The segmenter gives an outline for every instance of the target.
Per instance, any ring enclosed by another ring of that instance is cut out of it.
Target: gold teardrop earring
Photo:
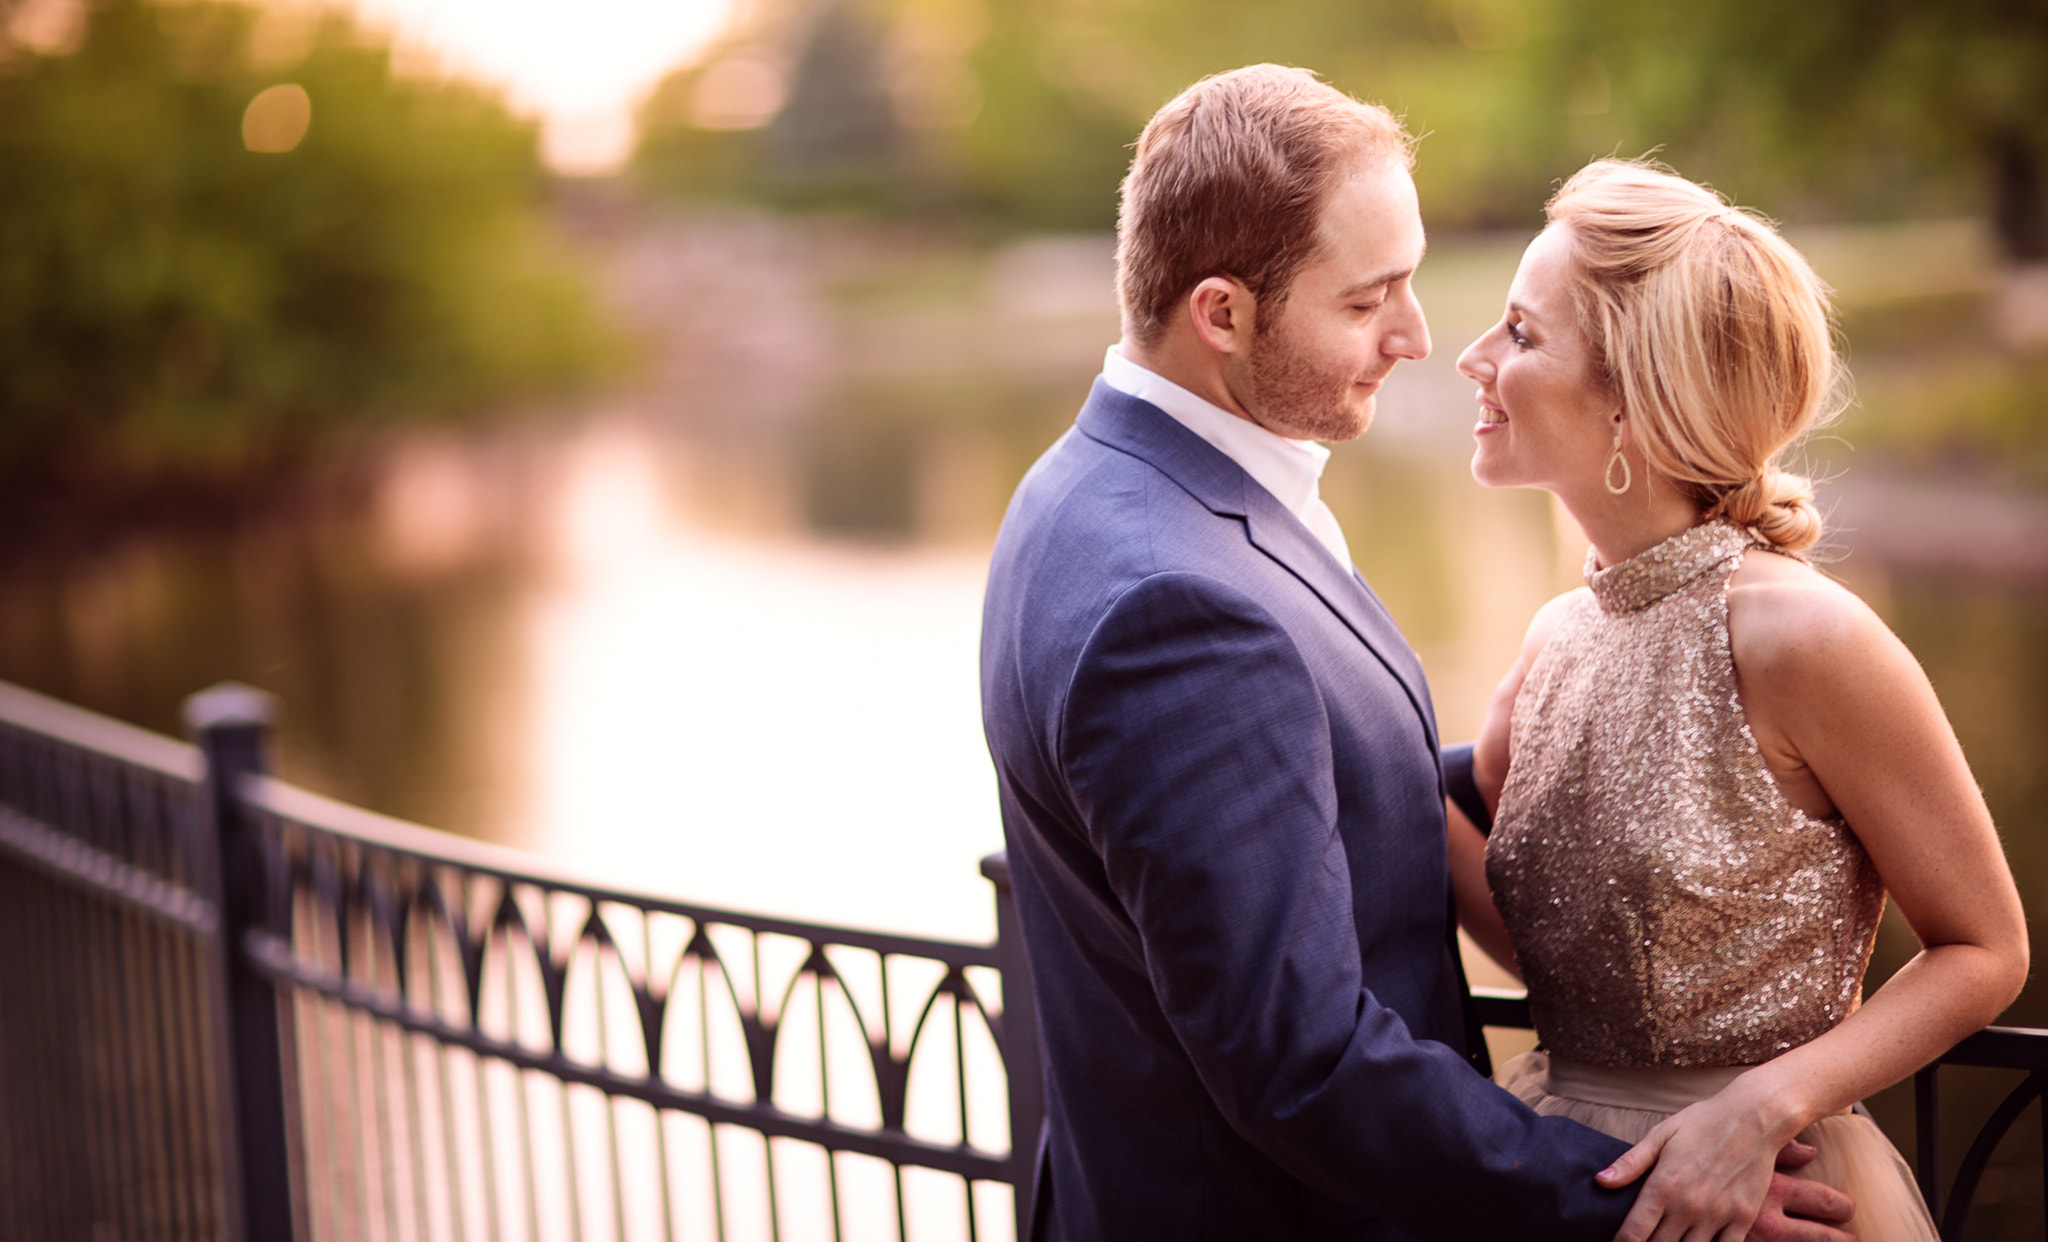
[[[1626,494],[1632,486],[1632,470],[1622,450],[1623,437],[1621,431],[1616,432],[1610,457],[1603,472],[1603,483],[1609,493],[1617,496]],[[1614,467],[1618,463],[1621,469],[1621,481],[1618,487],[1614,480]]]

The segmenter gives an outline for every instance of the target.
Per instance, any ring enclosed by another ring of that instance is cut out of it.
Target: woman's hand
[[[1802,1145],[1791,1142],[1800,1118],[1739,1079],[1713,1097],[1694,1104],[1664,1120],[1596,1179],[1603,1187],[1616,1188],[1651,1174],[1615,1241],[1622,1242],[1743,1242],[1773,1190],[1773,1174],[1789,1144],[1797,1161]]]

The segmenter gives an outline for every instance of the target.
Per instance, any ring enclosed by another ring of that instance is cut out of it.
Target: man
[[[1352,440],[1369,426],[1377,390],[1397,361],[1425,357],[1430,339],[1409,280],[1424,251],[1407,138],[1390,114],[1339,94],[1303,71],[1261,65],[1198,82],[1147,125],[1123,192],[1117,264],[1125,328],[1075,425],[1020,484],[996,548],[986,602],[982,658],[984,713],[1039,1008],[1048,1110],[1035,1195],[1038,1236],[1063,1239],[1610,1238],[1636,1197],[1593,1181],[1625,1145],[1563,1120],[1538,1118],[1463,1062],[1460,979],[1448,940],[1443,791],[1433,716],[1421,668],[1385,611],[1352,570],[1344,535],[1316,492],[1327,440]]]

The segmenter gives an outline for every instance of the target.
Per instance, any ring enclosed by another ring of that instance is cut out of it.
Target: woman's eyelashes
[[[1520,324],[1516,322],[1510,322],[1505,325],[1507,335],[1513,345],[1520,350],[1526,350],[1531,348],[1531,341],[1523,332]]]

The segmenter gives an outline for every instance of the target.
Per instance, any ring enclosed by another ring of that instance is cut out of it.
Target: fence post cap
[[[1006,851],[998,851],[981,858],[980,869],[982,875],[991,882],[1001,887],[1008,888],[1011,884],[1011,876]]]
[[[266,727],[275,725],[280,715],[279,699],[268,692],[238,682],[222,682],[186,697],[182,707],[182,718],[189,732],[197,734],[221,727]]]

